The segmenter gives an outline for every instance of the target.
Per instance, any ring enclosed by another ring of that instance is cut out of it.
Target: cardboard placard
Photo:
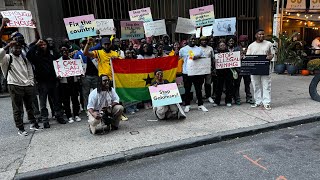
[[[115,27],[114,28],[114,23],[113,19],[96,19],[96,23],[97,29],[98,30],[100,31],[100,35],[112,35],[116,34]]]
[[[130,20],[133,21],[138,21],[149,22],[153,21],[150,7],[146,7],[148,8],[145,8],[129,11]]]
[[[146,37],[157,36],[163,35],[167,34],[165,22],[165,20],[157,20],[159,21],[155,21],[143,23],[144,28]]]
[[[62,60],[61,58],[59,59],[54,61],[53,63],[57,78],[58,77],[68,77],[75,76],[84,75],[83,65],[81,60],[77,59],[67,60]]]
[[[224,69],[228,68],[241,67],[241,56],[240,51],[234,51],[236,52],[231,52],[215,54],[215,65],[216,69]]]
[[[191,34],[195,34],[196,30],[194,29],[196,28],[195,23],[193,20],[186,18],[178,17],[177,24],[175,32],[178,33]]]
[[[197,27],[205,26],[214,24],[215,18],[213,5],[209,5],[207,6],[191,9],[189,11],[190,15],[190,19],[194,21],[195,22]]]
[[[93,14],[88,15],[66,18],[64,18],[64,21],[67,33],[70,40],[83,38],[85,37],[94,36],[98,35],[96,33],[96,22]]]
[[[176,83],[172,83],[168,84],[158,85],[157,87],[153,86],[149,86],[149,90],[151,99],[152,99],[152,103],[153,107],[165,106],[168,105],[181,103],[182,101],[178,88]]]
[[[6,25],[9,27],[24,27],[35,28],[35,26],[32,22],[32,15],[30,11],[24,10],[11,10],[9,11],[2,11],[1,14],[4,18],[7,18],[11,21]]]
[[[188,59],[187,62],[187,68],[188,76],[200,75],[211,74],[211,58],[202,58],[194,60],[192,59]]]
[[[121,38],[125,40],[130,39],[140,39],[144,38],[144,33],[143,22],[141,21],[122,21],[120,22],[121,28]]]

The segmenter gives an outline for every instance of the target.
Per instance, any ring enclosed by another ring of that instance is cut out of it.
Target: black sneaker
[[[28,134],[25,130],[24,128],[19,128],[18,134],[21,136],[28,136]]]
[[[37,124],[39,123],[35,123],[30,125],[30,130],[34,130],[37,131],[41,129],[39,125]]]
[[[44,128],[50,128],[50,126],[49,122],[44,122],[43,125]]]
[[[57,118],[57,121],[61,124],[66,124],[66,121],[62,118]]]
[[[113,125],[111,125],[111,130],[118,130],[118,127]]]

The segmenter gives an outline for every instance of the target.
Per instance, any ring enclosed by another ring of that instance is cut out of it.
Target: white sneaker
[[[75,116],[75,121],[80,122],[81,120],[81,119],[79,116]]]
[[[210,98],[209,96],[208,101],[213,104],[214,102],[213,98],[211,96]]]
[[[267,110],[271,110],[272,109],[270,105],[269,104],[265,104],[267,105],[264,105],[264,108]]]
[[[227,107],[231,107],[233,105],[231,103],[227,103],[226,105]]]
[[[252,103],[251,108],[255,108],[260,107],[260,104],[253,104]]]
[[[217,107],[219,105],[215,103],[211,104],[214,106],[212,107]]]
[[[185,106],[184,112],[187,113],[190,111],[190,105],[186,105],[188,106]]]
[[[202,110],[204,112],[208,112],[208,109],[202,105],[200,106],[198,106],[198,110]]]
[[[68,120],[68,123],[73,123],[74,121],[74,120],[71,116]]]

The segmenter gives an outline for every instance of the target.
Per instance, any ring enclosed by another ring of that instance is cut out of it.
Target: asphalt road
[[[157,156],[134,161],[90,171],[84,173],[62,178],[59,179],[76,180],[98,179],[137,180],[146,180],[171,179],[184,180],[195,179],[200,180],[204,179],[225,180],[241,179],[252,180],[302,180],[306,179],[311,180],[316,180],[320,179],[320,173],[319,169],[320,165],[320,122],[310,124],[302,125],[252,136],[223,142]]]

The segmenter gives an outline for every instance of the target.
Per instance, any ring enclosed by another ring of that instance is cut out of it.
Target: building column
[[[265,30],[266,35],[272,35],[273,16],[272,12],[273,6],[273,0],[262,0],[264,1],[259,0],[257,6],[257,13],[259,22],[258,23],[259,28],[261,28]]]

